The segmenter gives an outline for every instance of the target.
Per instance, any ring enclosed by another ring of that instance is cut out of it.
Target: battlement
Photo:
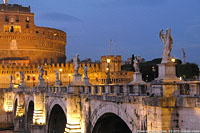
[[[8,5],[4,4],[0,4],[0,12],[6,12],[4,11],[9,12],[17,11],[20,12],[29,12],[30,14],[31,10],[29,5],[29,7],[23,7],[22,5],[14,4],[6,4]]]

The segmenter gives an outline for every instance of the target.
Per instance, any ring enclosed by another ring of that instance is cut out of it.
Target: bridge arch
[[[96,130],[95,128],[97,128],[94,126],[98,126],[95,124],[97,124],[102,120],[106,120],[103,118],[113,118],[114,120],[118,120],[120,122],[124,124],[128,127],[131,132],[137,132],[138,128],[138,123],[137,119],[135,119],[133,120],[129,114],[121,107],[117,104],[113,103],[107,103],[105,104],[100,104],[93,112],[91,116],[91,125],[92,123],[91,128],[92,126],[91,131]]]
[[[26,116],[26,128],[27,132],[31,132],[31,124],[33,123],[33,119],[34,107],[34,102],[31,100],[28,104],[28,106]]]
[[[120,117],[113,113],[106,113],[102,115],[97,121],[93,129],[92,133],[107,133],[105,132],[110,133],[131,133],[131,131],[127,125]]]
[[[67,122],[66,115],[62,108],[59,104],[55,104],[57,105],[54,105],[50,113],[50,116],[48,122],[48,133],[54,133],[55,131],[59,133],[64,132],[65,130],[66,124]]]
[[[46,124],[48,133],[52,133],[53,129],[50,128],[54,126],[50,126],[53,125],[54,125],[56,122],[52,120],[54,119],[53,118],[57,120],[61,117],[61,119],[64,121],[61,121],[57,122],[58,124],[59,122],[62,126],[66,127],[67,119],[67,114],[66,116],[67,111],[65,103],[65,100],[64,99],[56,98],[50,98],[46,104]],[[65,121],[66,119],[66,123]],[[59,114],[61,115],[58,115]]]

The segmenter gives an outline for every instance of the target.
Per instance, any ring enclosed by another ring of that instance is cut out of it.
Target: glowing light
[[[48,80],[48,77],[47,78]]]
[[[177,60],[174,58],[175,57],[171,58],[171,62],[175,62]]]
[[[62,72],[62,68],[60,68],[59,71]]]
[[[107,61],[107,63],[110,63],[111,61],[112,60],[108,58]]]
[[[68,74],[69,78],[71,75],[72,74]]]
[[[180,80],[182,80],[182,77],[180,77]]]
[[[18,88],[19,86],[20,85],[16,84],[12,86],[14,86],[14,88]]]

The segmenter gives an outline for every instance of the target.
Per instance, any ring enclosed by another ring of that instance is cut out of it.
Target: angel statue
[[[8,0],[4,0],[4,4],[8,4]]]
[[[75,75],[79,75],[78,71],[80,66],[79,65],[80,59],[79,58],[79,54],[75,54],[77,55],[73,58],[73,63]]]
[[[171,36],[171,30],[172,29],[168,28],[167,27],[166,34],[163,33],[163,28],[160,32],[160,38],[164,45],[164,47],[162,55],[162,62],[160,63],[166,63],[170,61],[170,54],[172,49],[173,41],[172,37]]]
[[[39,79],[43,79],[44,71],[42,64],[40,68],[40,66],[38,67],[39,69]]]
[[[21,81],[24,81],[25,76],[24,78],[24,72],[22,70],[20,74],[21,78]]]
[[[133,66],[135,70],[135,72],[140,72],[139,65],[139,63],[137,57],[135,55],[134,60]]]
[[[55,69],[56,81],[59,81],[59,71],[58,73],[57,69]]]
[[[84,67],[84,72],[85,78],[88,78],[88,73],[87,75],[88,68],[86,64]]]

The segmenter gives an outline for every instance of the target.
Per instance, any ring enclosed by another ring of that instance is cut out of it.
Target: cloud
[[[62,22],[80,22],[82,21],[78,18],[74,16],[63,13],[60,13],[56,12],[58,13],[54,12],[49,12],[47,13],[41,14],[40,17],[41,19],[49,21]]]

